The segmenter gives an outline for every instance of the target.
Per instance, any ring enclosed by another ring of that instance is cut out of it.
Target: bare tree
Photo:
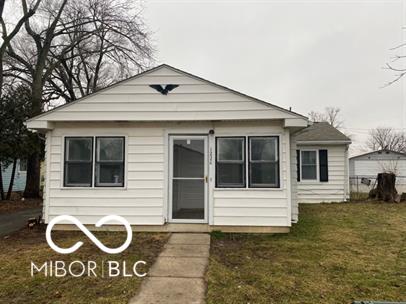
[[[309,115],[309,119],[314,122],[327,122],[334,127],[338,129],[342,128],[343,126],[343,121],[340,116],[341,109],[334,107],[326,107],[324,112],[318,112],[312,111],[307,115]]]
[[[24,24],[28,19],[34,15],[40,4],[41,0],[34,1],[29,7],[26,2],[27,1],[22,0],[22,16],[12,28],[8,29],[6,22],[3,16],[4,8],[6,0],[0,0],[0,16],[1,34],[2,42],[0,46],[0,99],[2,95],[4,78],[3,71],[3,61],[6,51],[9,46],[12,39],[17,35]]]
[[[371,130],[369,133],[369,137],[367,141],[367,147],[372,150],[376,151],[377,150],[389,150],[404,153],[406,153],[406,134],[403,132],[398,132],[391,128],[385,128],[382,127]]]
[[[393,80],[389,81],[385,86],[387,86],[391,85],[396,82],[402,78],[406,75],[406,67],[400,63],[406,58],[406,55],[403,54],[406,47],[406,43],[403,43],[389,50],[399,53],[397,54],[396,54],[391,58],[391,62],[387,62],[385,68],[395,73]],[[401,53],[401,55],[398,54]]]
[[[143,23],[129,0],[92,0],[88,1],[72,0],[43,0],[38,8],[39,13],[24,21],[25,31],[17,40],[7,46],[8,62],[4,75],[18,80],[29,85],[32,93],[31,99],[32,103],[31,116],[40,115],[48,101],[62,97],[68,101],[92,92],[105,85],[143,69],[151,58],[152,49],[147,34],[142,27]],[[39,195],[39,166],[40,154],[36,152],[28,156],[26,189],[23,194],[27,197],[35,197]],[[27,6],[26,0],[22,0],[24,5]]]
[[[4,59],[7,50],[12,40],[20,31],[22,27],[27,20],[34,15],[37,9],[40,4],[41,0],[37,0],[33,2],[28,7],[26,2],[22,0],[21,2],[22,6],[22,16],[18,20],[14,26],[8,27],[3,15],[6,0],[0,0],[0,17],[1,35],[2,41],[0,47],[0,101],[3,95],[4,72]],[[4,194],[2,173],[1,162],[5,160],[0,159],[0,198],[4,200]],[[3,142],[3,139],[0,139],[0,142]]]
[[[76,43],[70,52],[59,59],[60,63],[54,71],[47,84],[47,89],[68,102],[89,94],[113,83],[138,73],[149,67],[152,61],[152,55],[153,49],[150,44],[149,34],[145,27],[139,11],[134,6],[132,1],[91,0],[82,3],[82,11],[87,12],[89,19],[93,21],[84,26],[80,25],[75,26],[81,31],[92,32],[88,36]],[[66,44],[72,44],[77,40],[75,32],[64,37]]]

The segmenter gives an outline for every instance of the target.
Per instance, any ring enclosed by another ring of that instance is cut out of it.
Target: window
[[[26,172],[27,170],[27,160],[20,160],[19,163],[19,170],[17,171],[22,172]]]
[[[303,150],[305,151],[301,151],[301,179],[304,180],[317,180],[317,151],[315,150]]]
[[[115,186],[120,187],[124,186],[124,137],[96,137],[96,160],[95,164],[96,168],[95,175],[95,186]]]
[[[275,187],[279,187],[279,176],[278,137],[249,137],[249,186],[252,188],[260,188],[265,187],[270,188]]]
[[[225,187],[230,188],[238,188],[245,187],[245,137],[218,137],[216,144],[217,149],[216,158],[216,187],[223,188]]]
[[[64,179],[64,185],[69,187],[73,186],[92,187],[92,174],[93,152],[93,137],[65,137],[65,148]]]

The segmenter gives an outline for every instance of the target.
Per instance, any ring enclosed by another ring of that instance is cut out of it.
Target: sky
[[[406,40],[406,0],[388,1],[305,1],[224,1],[164,1],[144,0],[143,16],[152,33],[153,42],[157,50],[156,57],[157,64],[166,63],[191,73],[252,96],[306,115],[311,111],[322,111],[328,106],[341,108],[345,134],[350,134],[353,142],[350,149],[352,156],[364,151],[369,129],[379,127],[391,127],[399,131],[406,131],[406,100],[404,94],[406,78],[386,87],[387,83],[395,78],[396,74],[384,68],[386,63],[392,61],[394,56],[406,53],[406,48],[391,50]],[[402,62],[396,64],[401,67]]]

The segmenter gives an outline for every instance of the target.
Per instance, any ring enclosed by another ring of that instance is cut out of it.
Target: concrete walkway
[[[205,298],[206,286],[204,278],[208,262],[210,243],[210,236],[207,234],[183,233],[172,234],[168,242],[150,270],[148,276],[142,284],[138,295],[130,300],[130,304],[166,304],[177,303],[200,304],[205,303]]]
[[[11,233],[19,230],[26,225],[29,218],[38,217],[42,212],[42,207],[22,210],[13,213],[5,214],[0,214],[0,236],[5,236]]]

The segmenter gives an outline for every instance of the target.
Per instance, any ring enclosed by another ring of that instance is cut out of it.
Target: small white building
[[[297,195],[299,203],[341,202],[348,200],[350,195],[349,180],[349,173],[348,152],[351,141],[348,137],[326,122],[319,122],[312,125],[294,135],[297,146],[297,163],[301,165],[297,167]]]
[[[167,65],[157,67],[73,102],[33,118],[27,122],[28,128],[46,134],[46,173],[44,197],[44,218],[46,223],[56,216],[65,214],[74,216],[86,225],[93,225],[103,216],[113,214],[124,216],[136,230],[153,231],[204,231],[217,230],[239,232],[287,232],[292,223],[298,221],[298,200],[307,182],[317,193],[318,201],[344,200],[347,182],[343,180],[347,162],[346,148],[348,144],[334,138],[317,142],[296,142],[294,134],[310,125],[308,119],[304,116],[243,94]],[[303,149],[301,180],[297,181],[297,150]],[[307,180],[315,171],[317,179],[327,177],[328,181]],[[315,155],[304,150],[319,150]],[[333,191],[342,191],[340,195],[332,196]]]
[[[399,193],[406,191],[406,154],[388,150],[379,150],[377,151],[370,152],[356,156],[350,158],[350,178],[353,191],[363,192],[367,192],[372,188],[378,173],[389,172],[395,173],[397,177],[396,187]],[[369,179],[371,183],[370,187],[360,182],[362,178]]]

